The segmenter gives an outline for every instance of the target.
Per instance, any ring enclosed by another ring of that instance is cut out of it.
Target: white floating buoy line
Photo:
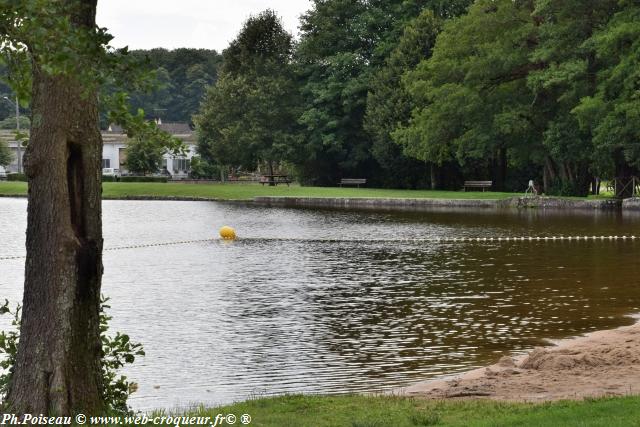
[[[549,242],[612,241],[633,241],[640,240],[640,236],[630,235],[570,236],[528,236],[456,237],[415,238],[401,239],[382,239],[358,238],[354,239],[318,238],[243,238],[242,241],[266,241],[283,242],[287,241],[298,242],[347,243],[351,242],[356,243],[469,243],[504,242]],[[225,226],[219,230],[220,238],[215,238],[141,244],[103,248],[105,252],[125,250],[172,246],[193,244],[212,243],[219,241],[227,241],[237,239],[234,228]],[[9,254],[0,256],[0,261],[21,260],[25,259],[26,255]]]

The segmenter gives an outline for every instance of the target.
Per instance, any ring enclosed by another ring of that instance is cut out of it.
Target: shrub
[[[141,344],[131,342],[128,335],[117,332],[114,338],[107,334],[109,322],[112,318],[106,314],[108,298],[101,297],[100,312],[100,337],[102,345],[101,360],[103,389],[102,398],[106,405],[109,412],[124,414],[131,412],[127,404],[128,397],[137,390],[137,383],[128,381],[126,376],[118,375],[117,371],[126,364],[134,363],[136,356],[141,356],[145,354]],[[5,354],[4,358],[0,362],[0,367],[3,371],[0,375],[0,402],[5,399],[8,391],[15,364],[19,339],[20,317],[20,305],[13,312],[9,307],[9,301],[5,300],[4,304],[0,307],[0,314],[10,314],[13,318],[12,322],[13,330],[8,332],[0,330],[0,355]]]
[[[157,182],[166,183],[168,180],[168,178],[164,176],[123,176],[118,180],[121,182]]]
[[[567,196],[584,197],[588,196],[590,189],[589,182],[571,182],[558,179],[552,181],[548,188],[547,195],[556,196]]]
[[[21,181],[26,182],[27,180],[27,178],[25,174],[21,173],[11,173],[7,174],[7,180],[10,181]]]
[[[102,182],[116,182],[118,181],[118,177],[113,175],[107,175],[109,176],[103,175],[102,176]]]

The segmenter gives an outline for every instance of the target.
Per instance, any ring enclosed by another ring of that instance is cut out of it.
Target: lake
[[[189,240],[215,239],[221,225],[234,226],[240,239],[235,242],[209,241],[189,244],[105,251],[103,293],[111,298],[112,330],[125,332],[144,345],[147,354],[125,372],[140,385],[130,402],[135,409],[174,408],[196,403],[217,404],[258,396],[286,393],[336,393],[389,390],[422,380],[475,368],[552,340],[633,323],[630,315],[640,312],[638,241],[615,241],[433,242],[433,238],[478,237],[621,235],[640,234],[640,215],[596,212],[565,214],[532,210],[501,212],[489,210],[446,212],[404,213],[264,208],[240,203],[138,201],[104,201],[105,248]],[[0,199],[0,257],[25,254],[26,199]],[[21,301],[24,260],[0,260],[0,298]],[[9,318],[0,319],[0,327],[7,328]]]

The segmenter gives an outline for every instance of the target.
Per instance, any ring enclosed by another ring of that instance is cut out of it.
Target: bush
[[[119,182],[155,182],[166,183],[168,180],[168,178],[164,176],[123,176],[119,178]]]
[[[101,295],[100,312],[100,337],[102,345],[101,357],[102,377],[103,384],[102,397],[110,412],[125,414],[132,413],[127,404],[128,397],[137,390],[137,383],[128,381],[126,376],[119,375],[118,371],[126,365],[134,363],[136,356],[144,356],[145,353],[141,344],[132,342],[128,335],[117,332],[115,337],[107,334],[109,322],[112,318],[105,313],[111,307],[107,304],[108,299]],[[21,306],[12,311],[9,306],[9,301],[5,300],[4,304],[0,306],[0,315],[9,314],[12,318],[12,329],[8,331],[0,331],[0,360],[0,401],[4,400],[7,395],[16,360],[19,337]]]
[[[557,179],[552,181],[547,192],[547,195],[556,196],[566,196],[583,197],[587,197],[590,191],[590,187],[588,182],[570,182]]]
[[[11,173],[7,174],[7,180],[10,181],[21,181],[26,182],[27,180],[27,178],[25,174],[21,173]]]
[[[102,182],[116,182],[118,181],[118,177],[117,176],[109,175],[108,176],[102,175]]]

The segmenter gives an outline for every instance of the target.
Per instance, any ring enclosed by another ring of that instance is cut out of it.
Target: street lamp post
[[[15,105],[16,115],[16,129],[18,134],[20,133],[20,114],[18,97],[16,96],[15,103],[10,99],[6,96],[2,97],[9,102]],[[16,135],[17,153],[17,157],[18,173],[22,173],[22,165],[21,146],[21,142],[17,139],[19,139],[19,135]]]

